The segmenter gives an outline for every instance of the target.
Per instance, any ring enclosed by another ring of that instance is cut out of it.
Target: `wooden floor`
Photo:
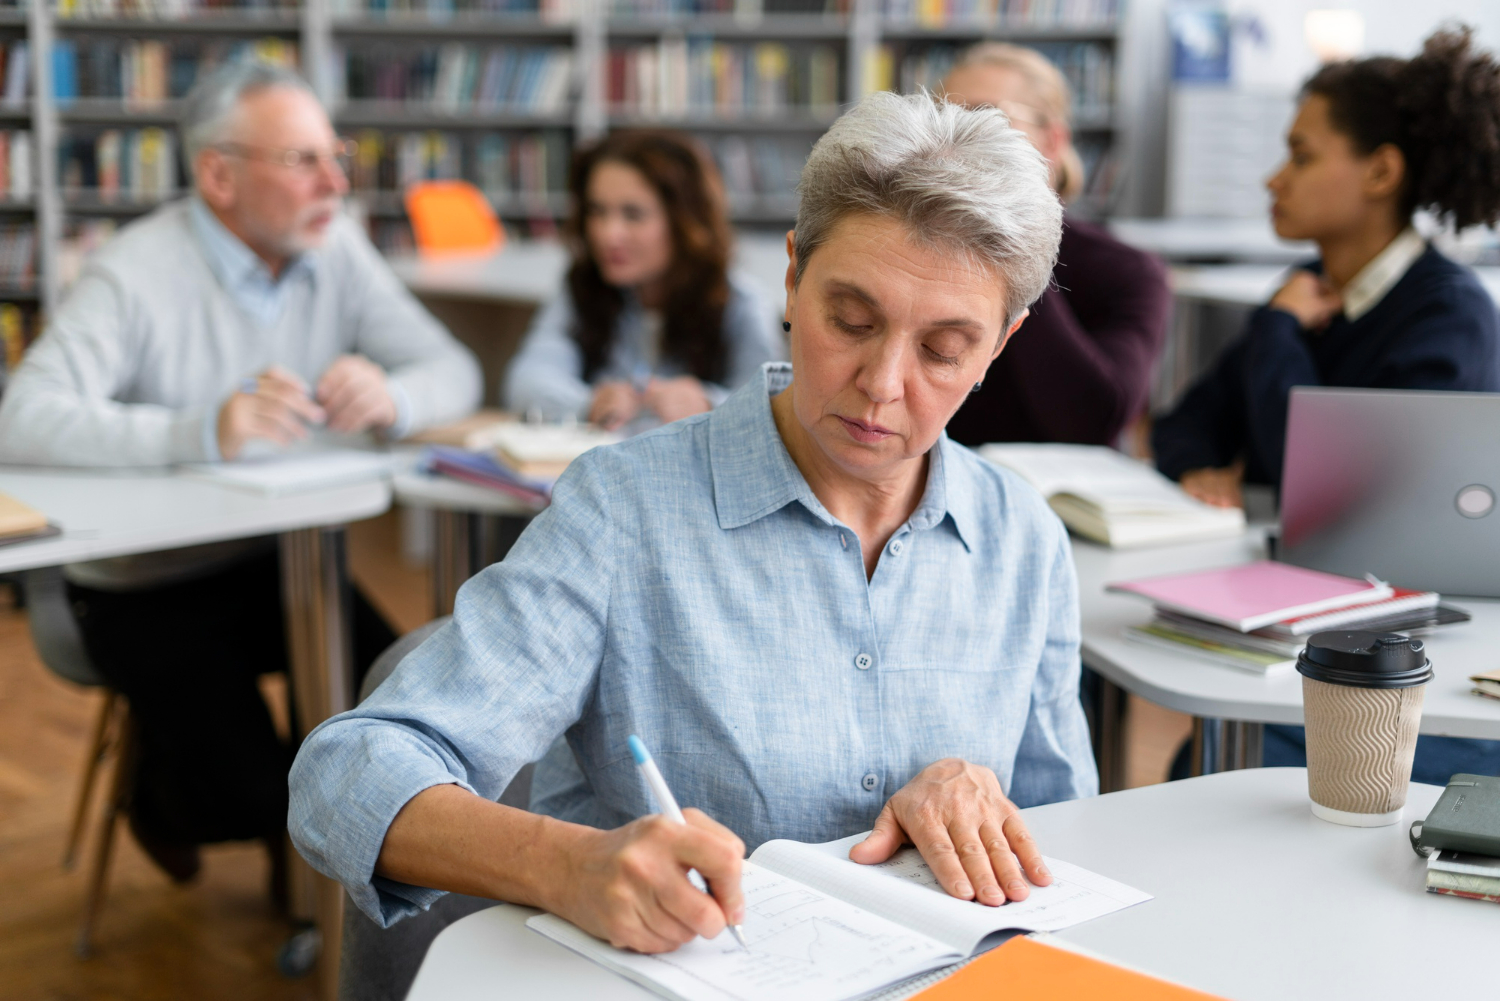
[[[277,974],[273,959],[288,930],[266,896],[266,859],[257,844],[206,848],[203,874],[190,887],[175,887],[147,859],[123,829],[117,839],[109,892],[96,931],[95,955],[84,961],[72,953],[83,892],[83,871],[63,872],[60,863],[69,816],[99,696],[53,677],[32,651],[24,614],[0,602],[0,1001],[163,1001],[181,999],[314,999],[313,980],[289,981]],[[351,565],[355,578],[398,629],[411,629],[427,619],[428,585],[426,573],[402,563],[397,543],[398,519],[392,514],[354,527],[350,534]],[[1187,732],[1187,718],[1132,699],[1128,727],[1128,775],[1132,786],[1162,781],[1172,752]]]

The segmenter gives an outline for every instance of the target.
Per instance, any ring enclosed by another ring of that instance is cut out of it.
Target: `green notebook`
[[[1413,823],[1412,840],[1422,854],[1437,850],[1451,850],[1500,857],[1500,778],[1468,774],[1455,774],[1425,820]]]

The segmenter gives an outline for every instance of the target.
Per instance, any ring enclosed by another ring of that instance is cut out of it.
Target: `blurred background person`
[[[948,425],[948,435],[969,446],[997,440],[1112,444],[1146,406],[1152,369],[1164,342],[1171,301],[1164,265],[1154,257],[1120,243],[1102,227],[1067,216],[1052,282],[1004,353],[990,367],[981,385]],[[1083,164],[1071,140],[1071,93],[1062,73],[1037,50],[1001,43],[982,43],[967,50],[940,86],[947,99],[972,107],[993,106],[1007,114],[1049,162],[1054,189],[1065,204],[1083,193]]]
[[[574,256],[563,293],[538,313],[506,375],[503,396],[509,410],[555,420],[576,417],[612,429],[640,420],[665,423],[712,409],[759,370],[760,364],[783,356],[782,338],[767,302],[748,278],[729,269],[733,243],[719,172],[693,139],[666,131],[618,132],[576,154],[568,178],[573,209],[564,229]]]
[[[0,462],[83,467],[155,466],[227,460],[305,439],[316,429],[395,436],[465,414],[478,403],[483,382],[476,362],[398,281],[356,224],[342,213],[344,146],[306,82],[289,70],[260,62],[238,62],[207,75],[190,93],[181,126],[194,192],[132,223],[94,255],[6,389],[0,412]],[[199,873],[201,844],[260,837],[271,853],[273,894],[282,897],[288,772],[294,751],[278,735],[257,680],[289,666],[277,543],[268,536],[95,561],[65,567],[69,598],[91,661],[129,701],[140,751],[131,757],[129,822],[136,839],[162,870],[181,883]],[[359,672],[395,638],[380,614],[356,589],[352,596],[353,654]]]
[[[1469,28],[1438,32],[1413,59],[1381,57],[1329,64],[1308,80],[1287,138],[1288,160],[1267,183],[1273,197],[1272,220],[1279,237],[1317,242],[1321,257],[1295,270],[1271,301],[1253,314],[1246,331],[1153,430],[1159,468],[1204,501],[1224,506],[1240,505],[1243,483],[1279,484],[1290,392],[1297,385],[1491,392],[1500,390],[1500,316],[1475,273],[1431,247],[1412,226],[1414,212],[1424,208],[1462,228],[1500,220],[1500,66],[1491,54],[1473,50]],[[1412,781],[1442,785],[1455,773],[1500,774],[1500,742],[1424,735],[1418,738]],[[1267,725],[1263,759],[1266,766],[1306,766],[1305,738],[1302,727]],[[1174,764],[1172,778],[1187,776],[1186,747]]]
[[[1500,67],[1491,54],[1473,50],[1469,28],[1436,33],[1414,59],[1380,57],[1329,64],[1307,81],[1287,139],[1288,159],[1268,181],[1274,230],[1282,239],[1315,241],[1320,258],[1297,268],[1267,304],[1253,313],[1244,334],[1153,428],[1157,466],[1197,498],[1226,507],[1242,505],[1241,483],[1280,485],[1289,394],[1295,385],[1463,391],[1500,391],[1500,328],[1495,305],[1473,272],[1430,246],[1412,225],[1414,212],[1425,208],[1460,229],[1500,219]]]

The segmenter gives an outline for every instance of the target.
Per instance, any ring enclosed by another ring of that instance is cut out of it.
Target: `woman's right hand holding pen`
[[[714,940],[729,924],[744,921],[744,902],[739,879],[746,846],[731,830],[694,808],[682,810],[687,825],[677,825],[661,814],[648,815],[614,830],[582,833],[564,854],[564,869],[555,880],[547,909],[613,945],[645,953],[670,952],[699,936]],[[687,876],[695,868],[711,886],[714,896],[701,892]]]

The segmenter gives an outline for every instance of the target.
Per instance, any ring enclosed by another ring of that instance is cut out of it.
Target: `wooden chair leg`
[[[83,913],[74,950],[81,958],[90,955],[93,926],[104,897],[114,835],[118,822],[126,807],[130,792],[130,782],[136,750],[135,743],[134,721],[127,707],[119,727],[118,746],[110,788],[89,873]]]
[[[110,749],[109,735],[116,705],[116,693],[110,689],[105,689],[105,699],[98,716],[89,750],[81,785],[78,793],[62,865],[65,870],[71,870],[75,862],[88,810],[100,768]]]

